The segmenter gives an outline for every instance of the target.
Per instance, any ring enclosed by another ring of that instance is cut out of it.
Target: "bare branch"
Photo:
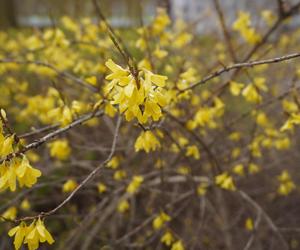
[[[60,128],[54,131],[35,141],[29,144],[21,149],[17,152],[8,155],[4,158],[0,160],[0,164],[13,158],[14,157],[19,156],[32,149],[36,149],[37,148],[46,142],[63,133],[71,129],[72,128],[82,124],[84,122],[96,117],[102,116],[104,114],[103,111],[98,111],[96,112],[92,112],[83,116],[80,118],[74,121],[70,124],[62,128]]]
[[[181,92],[185,92],[185,91],[193,89],[198,86],[204,84],[209,81],[217,77],[218,77],[224,73],[231,71],[235,69],[245,68],[249,68],[260,65],[269,64],[273,64],[293,59],[300,57],[300,51],[299,53],[295,53],[288,55],[283,56],[270,59],[261,60],[257,61],[252,61],[241,63],[234,64],[227,66],[212,73],[201,79],[201,80],[182,90],[179,91]]]
[[[114,154],[116,148],[119,131],[121,124],[121,116],[119,116],[116,127],[112,144],[110,153],[106,159],[97,167],[79,184],[68,196],[65,200],[64,200],[57,206],[53,209],[47,212],[42,212],[39,214],[34,216],[30,216],[22,218],[15,220],[17,222],[35,219],[52,215],[56,212],[71,200],[74,195],[87,183],[94,177],[95,177],[102,168],[110,161]]]

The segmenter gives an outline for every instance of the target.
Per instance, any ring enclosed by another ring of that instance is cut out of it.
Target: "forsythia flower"
[[[63,140],[55,140],[55,141],[48,144],[50,149],[50,154],[51,156],[56,158],[60,160],[64,160],[68,159],[69,156],[71,152],[68,141],[65,139],[61,139]]]
[[[63,185],[62,191],[66,193],[68,192],[72,192],[78,185],[77,182],[71,179],[69,180],[67,180]]]
[[[28,200],[29,199],[25,199],[21,202],[20,206],[22,210],[26,211],[30,210],[31,206]]]
[[[152,225],[155,230],[159,230],[165,223],[171,220],[171,217],[165,213],[163,212],[161,212],[153,221]]]
[[[99,191],[100,194],[106,192],[107,188],[106,185],[100,182],[97,184],[98,193]]]
[[[42,243],[47,241],[50,245],[54,243],[54,239],[46,228],[43,221],[39,218],[37,221],[33,221],[28,227],[25,223],[26,222],[21,222],[21,224],[11,229],[7,234],[11,237],[15,236],[14,242],[15,250],[21,249],[20,248],[22,244],[22,243],[27,244],[29,250],[35,250],[39,248],[39,243],[41,242]]]
[[[249,163],[248,170],[250,174],[255,174],[259,172],[260,171],[260,167],[257,165],[253,163],[251,163],[250,165]]]
[[[280,175],[277,177],[280,183],[279,187],[278,188],[278,193],[285,196],[287,195],[295,189],[296,187],[289,174],[288,171],[284,170],[285,171],[282,171],[281,175]]]
[[[124,179],[127,175],[127,174],[125,170],[118,170],[114,173],[114,177],[112,177],[116,180],[120,180]]]
[[[13,220],[16,218],[17,214],[17,208],[13,206],[11,208],[10,206],[7,210],[3,211],[5,212],[1,215],[4,219]]]
[[[118,105],[120,113],[124,113],[127,121],[137,118],[140,124],[144,124],[150,119],[158,121],[162,115],[161,107],[163,107],[167,105],[164,86],[168,77],[154,74],[148,70],[144,69],[138,72],[138,76],[133,76],[129,70],[123,68],[115,63],[111,59],[106,62],[106,66],[113,72],[105,78],[110,81],[105,90],[112,98],[111,105]]]
[[[155,151],[156,149],[160,148],[160,143],[154,134],[150,131],[143,131],[139,136],[136,141],[135,144],[135,151],[137,152],[141,150],[143,150],[148,153],[151,151]]]
[[[256,33],[255,29],[252,27],[251,26],[250,14],[242,11],[241,10],[238,14],[238,18],[233,24],[233,29],[240,32],[241,36],[250,44],[255,44],[261,40],[261,36],[260,35]]]
[[[152,30],[154,34],[158,34],[165,30],[165,29],[171,22],[171,21],[165,9],[161,8],[158,8],[157,11],[158,12],[156,17],[154,21],[153,20]]]
[[[109,162],[108,162],[106,166],[109,168],[114,169],[118,168],[120,164],[120,157],[116,156],[114,156],[114,158],[113,156]]]
[[[26,186],[27,187],[31,187],[36,183],[37,179],[37,178],[41,176],[41,171],[32,167],[29,162],[26,156],[23,156],[22,160],[18,158],[15,158],[8,162],[4,162],[4,163],[0,165],[0,190],[4,190],[9,187],[11,191],[15,191],[16,189],[16,181],[20,182],[19,183],[20,187]]]
[[[5,138],[4,137],[0,132],[0,156],[1,158],[6,156],[12,153],[13,151],[13,145],[14,139],[14,135],[9,136]]]
[[[193,145],[194,146],[189,146],[187,147],[186,156],[193,156],[195,160],[196,158],[196,160],[200,159],[200,154],[198,149],[197,146]]]
[[[59,122],[62,127],[66,126],[71,123],[73,119],[73,115],[71,110],[68,106],[64,105],[66,106],[59,107],[49,111],[48,114],[48,118],[55,121]]]
[[[184,250],[185,249],[183,245],[182,241],[177,241],[173,244],[172,245],[171,250]]]
[[[244,89],[243,88],[242,94],[248,102],[255,103],[260,103],[262,99],[261,95],[258,93],[257,88],[252,84],[247,85]]]
[[[225,173],[219,175],[215,177],[215,183],[222,188],[227,190],[234,191],[236,190],[236,188],[234,184],[232,176],[230,176],[227,172],[223,172]]]
[[[162,236],[160,241],[166,245],[167,246],[171,246],[171,245],[174,240],[174,238],[171,232],[167,231],[169,232],[167,232]]]
[[[130,206],[127,200],[123,200],[120,202],[119,203],[117,208],[118,212],[123,213],[127,211],[128,210]]]
[[[142,183],[144,179],[142,176],[134,176],[132,180],[127,187],[126,192],[131,194],[136,193],[138,189]]]
[[[288,119],[280,129],[281,132],[289,130],[293,131],[294,127],[294,125],[299,125],[300,123],[300,114],[292,113],[290,117]]]
[[[207,182],[202,182],[202,183],[198,185],[197,190],[197,194],[200,196],[204,196],[206,194],[207,190],[207,189],[209,185]]]
[[[245,228],[249,231],[253,231],[254,227],[254,224],[252,218],[247,218],[245,222]]]
[[[244,166],[243,164],[239,164],[233,167],[233,172],[238,175],[243,176],[245,175]]]
[[[239,83],[234,81],[231,81],[230,84],[230,91],[233,96],[237,96],[240,95],[242,88],[243,90],[244,85],[243,83]]]

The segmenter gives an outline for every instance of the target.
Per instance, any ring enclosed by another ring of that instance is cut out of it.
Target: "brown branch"
[[[283,56],[270,59],[261,60],[257,61],[251,61],[242,63],[238,63],[227,66],[212,73],[201,79],[201,80],[182,90],[179,91],[181,92],[185,92],[185,91],[193,89],[198,86],[204,84],[209,81],[223,74],[224,73],[234,70],[234,69],[249,68],[260,65],[268,64],[272,64],[293,59],[300,57],[300,51],[299,53],[295,53]]]
[[[288,244],[281,233],[277,226],[275,225],[273,221],[269,216],[258,203],[254,200],[247,194],[244,192],[240,190],[239,189],[238,193],[244,200],[250,204],[256,209],[258,213],[262,215],[268,224],[271,229],[278,237],[282,243],[282,244],[284,248],[282,249],[289,249],[289,245]]]
[[[110,153],[107,158],[86,177],[74,190],[70,193],[66,199],[65,199],[58,205],[53,209],[49,211],[39,213],[38,215],[25,217],[18,219],[15,220],[15,222],[26,221],[49,216],[55,213],[72,199],[73,196],[87,183],[93,178],[94,178],[99,171],[110,161],[114,154],[116,149],[117,141],[119,135],[119,131],[121,124],[121,115],[118,119],[116,127],[112,144]]]
[[[13,63],[23,65],[29,64],[33,64],[41,67],[45,67],[52,70],[53,71],[60,77],[62,78],[71,80],[80,85],[88,89],[93,92],[98,92],[98,89],[81,79],[75,76],[70,73],[65,71],[61,71],[51,64],[44,62],[39,61],[23,60],[25,61],[21,60],[8,58],[6,59],[0,59],[0,64],[3,63]]]
[[[214,0],[213,2],[217,13],[218,15],[219,20],[221,27],[226,43],[229,53],[234,63],[235,62],[237,61],[237,58],[232,44],[230,34],[226,26],[226,23],[222,9],[220,5],[219,0]]]
[[[85,115],[74,121],[68,125],[62,128],[60,128],[54,131],[35,141],[27,145],[18,151],[19,152],[12,153],[8,155],[4,158],[0,160],[0,164],[13,158],[14,157],[20,156],[26,152],[32,149],[36,149],[37,148],[48,141],[61,134],[67,131],[76,126],[80,125],[84,122],[96,117],[102,116],[104,114],[102,110],[101,111],[93,112]]]

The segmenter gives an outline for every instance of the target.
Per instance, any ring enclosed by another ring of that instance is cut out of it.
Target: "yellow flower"
[[[260,167],[257,165],[253,163],[250,163],[248,167],[248,170],[250,174],[255,174],[259,172],[260,171]]]
[[[294,102],[286,100],[283,100],[282,102],[282,106],[284,110],[285,111],[289,113],[295,113],[299,111],[299,109],[298,105]]]
[[[209,184],[205,182],[202,182],[202,183],[198,185],[197,190],[197,194],[200,196],[204,196],[206,194],[208,186],[209,186]]]
[[[10,220],[14,220],[16,218],[17,214],[17,208],[13,206],[11,208],[10,206],[7,210],[6,209],[2,215],[3,218]]]
[[[24,238],[24,243],[28,245],[28,247],[30,250],[34,250],[38,249],[40,241],[42,243],[47,241],[50,245],[54,243],[54,240],[52,236],[48,230],[46,228],[43,221],[39,218],[37,221],[33,221],[31,225],[27,228],[26,233],[25,240]]]
[[[127,175],[127,174],[125,170],[118,170],[114,173],[114,177],[112,177],[116,180],[120,180],[124,179]]]
[[[292,192],[295,188],[296,190],[296,186],[292,180],[290,175],[288,171],[286,170],[284,170],[277,178],[280,183],[278,189],[278,193],[285,196]]]
[[[51,156],[60,160],[64,160],[68,159],[69,156],[71,152],[68,141],[66,139],[63,139],[59,140],[55,140],[55,141],[48,144],[50,149],[50,154]]]
[[[233,29],[240,32],[241,36],[245,39],[244,40],[250,44],[255,44],[261,40],[261,36],[258,34],[256,32],[251,26],[250,14],[242,11],[241,10],[238,14],[238,18],[233,24]]]
[[[68,192],[72,192],[78,185],[77,182],[71,179],[69,180],[67,180],[63,185],[62,191],[66,193]]]
[[[14,139],[14,135],[9,136],[5,138],[4,138],[2,134],[0,136],[0,157],[2,158],[12,153],[13,151],[13,145]]]
[[[106,192],[107,188],[108,187],[104,184],[100,182],[97,184],[98,193],[99,191],[100,194]]]
[[[30,210],[31,206],[28,200],[29,199],[25,199],[21,202],[20,206],[22,210],[26,211]]]
[[[170,245],[174,242],[174,238],[171,232],[167,231],[166,234],[165,232],[163,236],[162,236],[160,241],[166,245],[167,246],[172,246]]]
[[[15,235],[14,242],[15,250],[21,249],[20,248],[21,246],[28,230],[26,225],[23,221],[21,224],[11,229],[10,230],[8,233],[9,236],[12,237]]]
[[[231,81],[230,84],[230,91],[233,96],[237,96],[240,95],[242,88],[243,90],[244,85],[243,83],[239,83],[234,81]]]
[[[172,245],[171,250],[184,250],[185,249],[183,245],[182,241],[178,240],[180,241],[177,241],[173,244]]]
[[[32,167],[29,162],[26,156],[24,156],[21,163],[18,168],[17,167],[16,174],[21,188],[22,187],[25,185],[26,187],[30,187],[34,185],[37,181],[37,178],[41,176],[41,171]]]
[[[266,127],[270,126],[270,122],[269,122],[268,118],[264,112],[260,111],[260,113],[259,111],[256,117],[256,123],[262,127]]]
[[[15,191],[16,189],[16,183],[18,180],[20,187],[26,186],[27,187],[31,187],[37,182],[37,178],[41,176],[41,171],[32,167],[29,162],[26,156],[24,155],[22,159],[16,158],[12,159],[10,162],[6,162],[1,165],[0,166],[0,190],[4,190],[9,187],[11,191]]]
[[[167,222],[171,220],[171,217],[165,213],[164,212],[160,212],[160,213],[153,221],[152,225],[155,230],[157,230],[161,229],[162,226]]]
[[[135,144],[135,151],[137,152],[141,150],[143,150],[147,153],[151,152],[149,151],[154,151],[159,148],[160,148],[160,143],[154,134],[150,131],[143,131],[139,136],[136,141]]]
[[[177,173],[184,175],[188,175],[190,172],[190,168],[187,166],[180,166],[179,168],[178,166]]]
[[[197,146],[193,145],[192,146],[188,146],[186,152],[186,156],[192,156],[194,159],[199,160],[200,158],[200,154],[198,149]]]
[[[142,183],[144,179],[142,176],[133,176],[133,179],[132,180],[127,187],[126,192],[131,194],[136,193]]]
[[[253,231],[254,227],[254,224],[252,218],[247,218],[245,222],[245,228],[249,231]]]
[[[120,164],[120,157],[118,156],[114,156],[114,158],[113,156],[109,162],[108,162],[106,166],[109,168],[114,169],[118,168]]]
[[[238,132],[234,132],[229,135],[229,139],[233,141],[239,141],[241,138],[241,134]]]
[[[121,201],[120,201],[117,208],[118,212],[123,213],[127,211],[127,209],[128,211],[130,206],[127,200],[123,200]]]
[[[245,174],[244,169],[244,165],[243,164],[239,164],[233,167],[233,172],[238,175],[240,176],[244,176]]]
[[[85,81],[90,84],[94,86],[97,86],[97,78],[95,76],[92,76],[87,78],[86,77]]]
[[[158,34],[162,32],[171,22],[171,21],[165,9],[162,8],[158,8],[157,11],[157,15],[154,21],[153,22],[152,26],[152,30],[154,34]]]
[[[223,172],[225,173],[219,175],[215,177],[215,183],[222,188],[227,190],[234,191],[236,190],[236,188],[234,184],[232,176],[230,176],[227,172]]]
[[[242,94],[248,102],[255,103],[260,103],[262,99],[261,95],[258,92],[256,88],[253,84],[250,84],[248,85],[243,89]]]
[[[111,81],[105,86],[105,92],[108,96],[111,105],[118,105],[120,113],[124,113],[126,121],[130,121],[135,118],[142,124],[151,119],[155,121],[158,121],[162,115],[161,107],[164,107],[167,103],[167,99],[165,95],[165,84],[167,77],[165,76],[154,74],[150,71],[144,68],[138,72],[138,77],[128,70],[118,65],[110,59],[106,62],[106,66],[113,72],[106,77],[106,79]]]
[[[272,11],[270,10],[263,10],[261,13],[261,15],[266,23],[267,23],[268,26],[271,26],[274,22],[276,19],[276,18]]]

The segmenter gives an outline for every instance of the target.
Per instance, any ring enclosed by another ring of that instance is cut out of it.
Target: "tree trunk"
[[[12,0],[1,0],[0,3],[0,27],[16,27],[17,25],[15,8],[14,1]]]

